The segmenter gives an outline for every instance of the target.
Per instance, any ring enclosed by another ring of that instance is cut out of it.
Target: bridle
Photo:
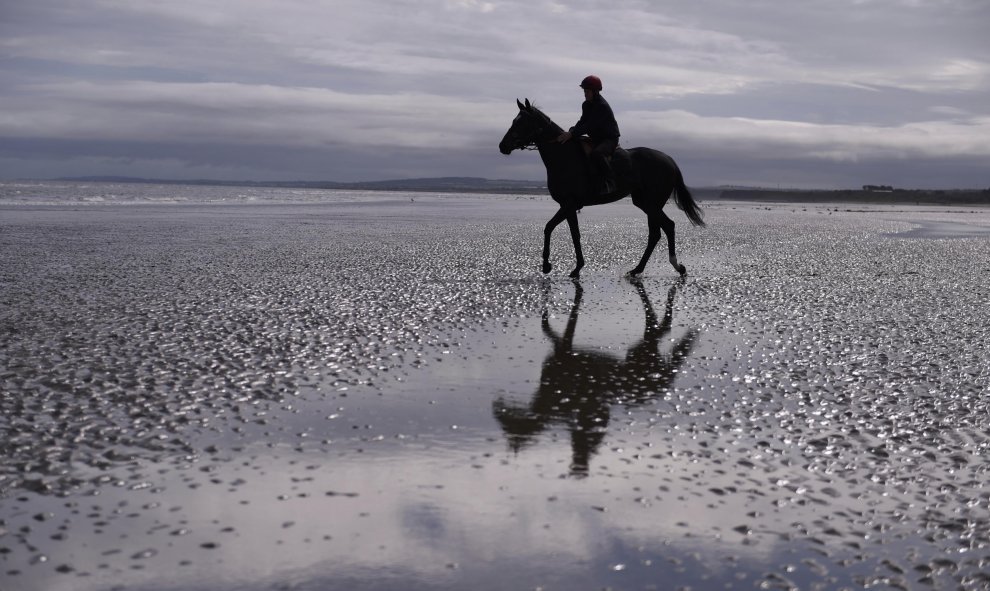
[[[520,150],[539,150],[539,143],[549,143],[554,140],[540,140],[539,138],[544,135],[548,128],[544,120],[535,130],[532,135],[532,139],[525,143],[518,139],[518,134],[510,129],[511,137],[518,143],[513,149]],[[523,114],[541,119],[544,119],[528,112],[522,112],[519,114]]]

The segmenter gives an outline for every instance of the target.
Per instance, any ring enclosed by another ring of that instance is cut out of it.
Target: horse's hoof
[[[580,268],[575,268],[569,275],[570,278],[574,279],[579,278],[580,272]]]
[[[686,276],[687,275],[687,271],[686,267],[682,264],[680,264],[677,270],[681,276],[682,277]]]
[[[544,262],[542,266],[542,271],[545,275],[546,274],[550,273],[552,269],[552,265],[548,262]]]
[[[629,277],[637,277],[643,272],[642,268],[637,267],[627,272],[626,275]]]

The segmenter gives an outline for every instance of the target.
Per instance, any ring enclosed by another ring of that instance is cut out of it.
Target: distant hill
[[[154,179],[114,176],[86,176],[84,177],[64,177],[54,180],[70,182],[141,183],[162,184],[270,187],[355,190],[442,192],[526,193],[543,194],[547,192],[545,181],[495,180],[477,177],[443,177],[354,182],[314,181],[233,181],[202,179],[176,180]]]

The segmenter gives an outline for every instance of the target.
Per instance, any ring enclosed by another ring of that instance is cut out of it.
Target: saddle
[[[630,156],[628,152],[618,145],[612,155],[606,158],[610,164],[615,175],[616,183],[621,190],[632,185],[632,164]],[[590,163],[590,158],[594,145],[589,137],[581,137],[580,142],[586,158],[586,162]]]
[[[579,139],[581,145],[586,158],[590,158],[594,147],[592,140],[586,136],[581,136]],[[611,156],[607,158],[611,162]]]

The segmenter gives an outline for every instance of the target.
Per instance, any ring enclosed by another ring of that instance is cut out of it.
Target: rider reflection
[[[500,397],[493,404],[494,413],[505,434],[511,449],[516,452],[534,443],[538,434],[555,424],[563,424],[569,432],[572,450],[571,475],[577,477],[588,476],[590,458],[596,453],[606,434],[612,405],[637,406],[648,403],[670,387],[679,369],[694,347],[698,334],[693,328],[674,343],[669,353],[661,353],[659,349],[662,339],[671,332],[673,304],[676,293],[683,280],[669,288],[663,319],[659,320],[640,280],[631,278],[645,309],[645,326],[643,338],[628,349],[624,358],[618,358],[595,349],[574,347],[573,343],[583,292],[580,282],[575,281],[575,296],[566,327],[561,335],[550,326],[548,310],[543,311],[542,328],[554,347],[543,363],[540,386],[528,404],[514,404]]]

